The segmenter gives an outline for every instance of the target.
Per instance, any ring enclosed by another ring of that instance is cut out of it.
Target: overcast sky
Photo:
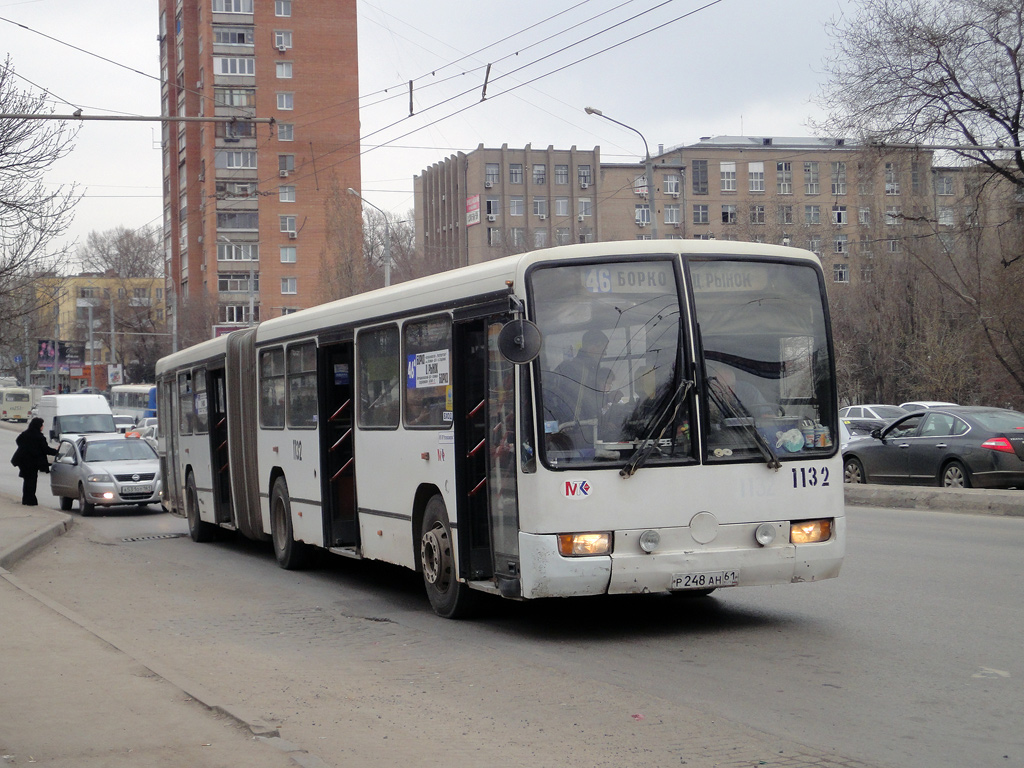
[[[631,162],[644,156],[640,136],[582,110],[589,105],[641,131],[654,153],[659,144],[669,147],[716,135],[808,136],[829,44],[824,24],[850,6],[850,0],[520,0],[514,4],[445,0],[358,0],[363,197],[402,217],[413,207],[412,176],[456,151],[484,146],[600,147],[605,162]],[[0,0],[0,36],[18,76],[53,95],[58,113],[157,115],[159,111],[157,0]],[[48,178],[55,184],[79,184],[85,193],[69,237],[83,243],[89,231],[160,223],[161,211],[160,129],[157,123],[83,122],[74,153],[56,166]],[[410,119],[407,81],[414,80],[415,116]],[[486,64],[492,64],[485,103],[480,101]]]

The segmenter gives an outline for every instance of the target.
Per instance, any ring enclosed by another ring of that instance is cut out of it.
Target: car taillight
[[[985,441],[981,447],[1001,452],[1011,453],[1011,454],[1015,453],[1014,448],[1007,438],[1003,437],[996,437]]]

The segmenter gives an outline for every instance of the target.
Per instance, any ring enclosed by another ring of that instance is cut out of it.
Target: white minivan
[[[97,394],[59,394],[41,396],[38,405],[38,416],[44,419],[43,431],[53,445],[59,443],[62,436],[71,434],[116,433],[117,430],[109,404],[104,396]]]

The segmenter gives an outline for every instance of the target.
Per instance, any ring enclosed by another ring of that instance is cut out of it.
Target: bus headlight
[[[565,557],[576,557],[603,555],[610,554],[611,534],[607,532],[593,533],[560,534],[557,538],[559,554]]]
[[[791,523],[790,534],[790,543],[795,544],[805,544],[826,541],[831,537],[833,519],[818,519]]]

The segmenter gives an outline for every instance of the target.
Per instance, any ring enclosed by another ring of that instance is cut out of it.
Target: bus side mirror
[[[530,321],[519,318],[511,321],[504,325],[498,335],[498,350],[506,360],[515,364],[523,364],[533,361],[539,354],[542,341],[542,335],[537,325]]]

